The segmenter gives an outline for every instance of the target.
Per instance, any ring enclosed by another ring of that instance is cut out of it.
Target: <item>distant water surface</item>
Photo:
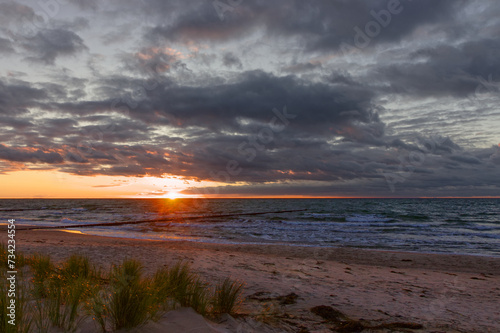
[[[51,226],[109,222],[115,222],[169,218],[167,222],[76,229],[84,233],[95,235],[161,240],[182,240],[219,243],[280,243],[292,245],[334,247],[353,247],[405,251],[500,256],[500,199],[208,199],[80,199],[50,199],[36,200],[17,199],[13,200],[0,200],[0,212],[3,222],[14,217],[19,226],[24,225]],[[187,216],[287,210],[308,209],[302,212],[248,216],[209,218],[194,220],[183,220]]]

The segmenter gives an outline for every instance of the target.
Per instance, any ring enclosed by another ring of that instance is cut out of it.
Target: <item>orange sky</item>
[[[177,178],[135,177],[111,176],[80,176],[54,171],[18,171],[0,174],[0,181],[1,187],[0,198],[126,198],[135,197],[139,198],[177,197],[183,197],[178,192],[188,187],[197,186],[213,186],[219,184],[212,182],[190,182],[186,184],[184,180]]]
[[[1,183],[0,198],[164,198],[201,197],[201,195],[184,195],[180,192],[190,187],[217,186],[228,184],[212,182],[187,182],[183,179],[175,178],[105,176],[79,176],[53,171],[18,171],[0,174],[0,185]],[[286,196],[247,195],[246,198],[306,198],[311,197],[298,195]],[[238,198],[243,196],[234,194],[221,196],[211,195],[202,195],[205,197]],[[324,198],[357,198],[355,197],[333,197],[329,196]]]

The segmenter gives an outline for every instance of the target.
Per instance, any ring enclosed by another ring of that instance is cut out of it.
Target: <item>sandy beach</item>
[[[274,245],[228,245],[172,241],[154,241],[101,237],[66,232],[41,230],[37,231],[17,231],[17,250],[27,254],[40,253],[51,255],[55,261],[62,260],[74,253],[88,255],[93,262],[107,269],[111,263],[116,263],[125,258],[136,258],[142,262],[146,271],[150,273],[163,265],[170,265],[180,260],[190,262],[194,271],[199,273],[208,281],[217,281],[229,276],[245,283],[244,299],[238,311],[241,316],[223,318],[217,323],[209,322],[215,332],[331,332],[334,325],[311,312],[311,308],[322,305],[329,306],[354,320],[358,320],[367,327],[393,323],[413,323],[422,325],[423,329],[365,329],[364,332],[500,332],[500,258],[469,256],[408,253],[346,248],[331,249]],[[140,331],[160,332],[168,317],[145,327]],[[195,327],[189,330],[196,332],[209,331]],[[6,233],[2,233],[2,242],[6,241]],[[187,310],[181,310],[191,316],[196,316]],[[179,316],[178,312],[166,315]]]

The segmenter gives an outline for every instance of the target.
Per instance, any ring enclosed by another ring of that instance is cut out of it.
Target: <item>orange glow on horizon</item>
[[[2,186],[0,192],[0,198],[20,198],[24,199],[51,198],[156,198],[160,199],[171,193],[180,198],[197,198],[199,195],[189,195],[180,193],[186,188],[196,186],[217,186],[221,184],[213,182],[194,182],[194,184],[187,184],[185,179],[174,177],[134,177],[97,175],[93,176],[81,176],[50,170],[27,170],[8,172],[0,175],[0,182]]]
[[[58,172],[54,170],[28,170],[24,171],[7,172],[0,175],[0,181],[2,185],[0,193],[0,199],[36,199],[41,198],[54,199],[59,198],[63,199],[70,198],[138,198],[150,198],[175,200],[188,198],[197,199],[304,199],[312,198],[325,199],[395,199],[399,197],[367,196],[340,196],[326,195],[322,196],[308,195],[285,195],[233,194],[219,194],[212,192],[206,195],[202,189],[198,193],[186,190],[196,187],[200,188],[226,185],[228,184],[202,181],[190,182],[174,176],[162,178],[158,177],[135,177],[113,176],[80,176]],[[451,196],[438,197],[434,196],[422,196],[421,199],[485,198],[499,199],[500,196],[471,196],[467,197]],[[234,186],[234,192],[238,192],[238,186]]]

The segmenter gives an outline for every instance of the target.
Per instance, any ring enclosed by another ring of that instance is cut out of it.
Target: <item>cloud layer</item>
[[[0,53],[7,61],[1,66],[0,91],[0,159],[6,171],[45,168],[79,175],[154,176],[179,176],[188,180],[224,182],[225,186],[202,189],[186,189],[185,193],[232,195],[409,196],[491,196],[500,194],[500,151],[498,99],[500,83],[499,4],[487,0],[433,1],[429,0],[325,1],[244,0],[239,2],[181,1],[150,0],[97,2],[66,1],[50,8],[20,0],[0,3]]]

